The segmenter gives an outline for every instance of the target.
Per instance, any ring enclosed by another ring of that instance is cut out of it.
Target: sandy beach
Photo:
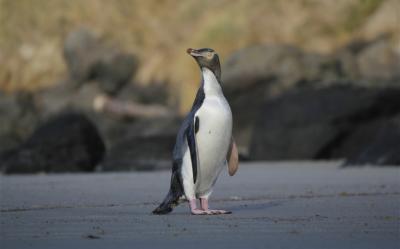
[[[242,163],[237,176],[231,177],[224,171],[218,181],[210,203],[211,207],[231,210],[234,214],[215,216],[190,216],[187,204],[183,203],[169,215],[155,216],[150,213],[166,193],[170,176],[169,171],[114,173],[0,176],[1,190],[1,227],[0,236],[2,249],[17,248],[199,248],[384,248],[400,248],[400,170],[394,167],[367,167],[339,168],[340,162],[297,162],[261,163]]]

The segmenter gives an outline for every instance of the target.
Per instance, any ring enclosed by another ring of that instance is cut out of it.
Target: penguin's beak
[[[202,56],[196,49],[188,48],[187,51],[187,53],[194,57],[198,57]]]

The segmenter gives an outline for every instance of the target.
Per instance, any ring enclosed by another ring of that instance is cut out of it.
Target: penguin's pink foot
[[[196,203],[196,199],[193,199],[189,200],[190,210],[191,210],[191,214],[196,215],[214,215],[227,214],[231,214],[232,212],[224,210],[215,210],[209,209],[208,204],[208,199],[204,198],[200,198],[201,208],[202,209],[198,209]]]
[[[201,209],[198,209],[196,203],[196,199],[190,199],[189,202],[191,213],[191,214],[196,215],[206,215],[207,213],[207,212]]]

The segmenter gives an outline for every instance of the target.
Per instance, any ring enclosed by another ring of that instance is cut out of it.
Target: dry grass
[[[297,45],[306,49],[327,52],[358,36],[362,36],[367,22],[383,5],[391,4],[398,7],[397,0],[300,0],[296,1],[256,0],[251,1],[209,0],[202,1],[194,0],[187,1],[169,0],[160,1],[122,0],[59,0],[43,1],[21,0],[0,0],[0,89],[11,91],[22,89],[32,90],[52,84],[65,76],[65,67],[62,57],[62,42],[67,33],[80,26],[85,26],[93,30],[102,37],[105,41],[137,54],[141,61],[141,67],[135,79],[145,84],[151,81],[172,81],[172,89],[179,89],[182,103],[184,108],[190,105],[196,88],[198,73],[194,63],[185,53],[187,47],[214,47],[224,59],[232,51],[249,45],[267,43],[285,43]],[[396,32],[396,24],[382,26],[383,31]]]

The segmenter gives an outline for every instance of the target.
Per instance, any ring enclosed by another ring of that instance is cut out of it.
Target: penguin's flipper
[[[239,157],[237,147],[233,137],[231,139],[231,143],[229,148],[227,156],[228,168],[229,175],[232,176],[235,174],[238,169],[239,165]]]
[[[190,151],[192,166],[193,175],[193,179],[194,183],[196,183],[197,177],[197,168],[198,162],[196,142],[196,137],[195,136],[198,130],[199,126],[199,119],[196,115],[194,122],[191,122],[188,127],[186,133],[188,146]]]

